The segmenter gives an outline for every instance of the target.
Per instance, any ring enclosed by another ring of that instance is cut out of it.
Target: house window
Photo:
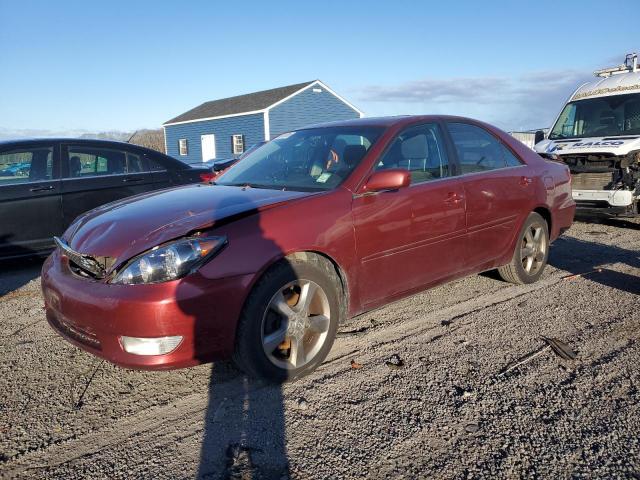
[[[179,139],[179,153],[181,156],[185,156],[188,155],[188,148],[187,139]]]
[[[232,151],[234,155],[238,155],[243,153],[244,151],[244,136],[241,134],[235,134],[233,135],[232,136]]]

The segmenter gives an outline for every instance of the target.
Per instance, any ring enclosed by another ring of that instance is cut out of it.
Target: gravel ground
[[[602,223],[578,223],[552,247],[549,267],[540,283],[515,287],[485,275],[466,278],[360,316],[343,327],[328,359],[315,373],[293,384],[278,388],[248,380],[225,363],[168,372],[141,372],[124,370],[101,361],[61,340],[45,323],[39,286],[40,261],[0,263],[0,392],[0,477],[5,478],[127,478],[391,478],[640,478],[640,220]],[[563,358],[546,344],[544,337],[560,340],[576,358]]]

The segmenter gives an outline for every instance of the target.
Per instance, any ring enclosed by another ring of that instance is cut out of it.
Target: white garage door
[[[201,135],[202,157],[202,161],[205,162],[216,158],[215,135],[213,134],[207,134],[205,135]]]

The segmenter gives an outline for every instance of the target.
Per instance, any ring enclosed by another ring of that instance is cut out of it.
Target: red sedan
[[[545,160],[506,133],[484,123],[460,117],[418,116],[356,120],[315,126],[281,135],[227,171],[216,184],[199,184],[150,193],[105,205],[78,218],[57,242],[58,247],[43,266],[42,283],[48,321],[65,339],[90,352],[125,367],[149,369],[177,368],[229,357],[248,374],[276,381],[292,380],[310,372],[322,362],[332,345],[338,325],[350,317],[436,285],[471,274],[494,269],[508,282],[529,283],[539,279],[547,262],[550,242],[571,226],[575,210],[567,166]]]

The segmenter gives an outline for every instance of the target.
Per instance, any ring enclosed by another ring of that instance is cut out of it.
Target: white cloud
[[[370,104],[372,110],[383,109],[387,114],[391,103],[399,108],[415,111],[414,107],[418,107],[426,113],[447,113],[471,116],[495,123],[503,128],[535,128],[549,125],[568,97],[580,84],[594,78],[582,71],[568,70],[534,72],[526,76],[514,77],[458,77],[416,80],[395,85],[380,86],[380,85],[367,86],[356,92],[361,102]]]

